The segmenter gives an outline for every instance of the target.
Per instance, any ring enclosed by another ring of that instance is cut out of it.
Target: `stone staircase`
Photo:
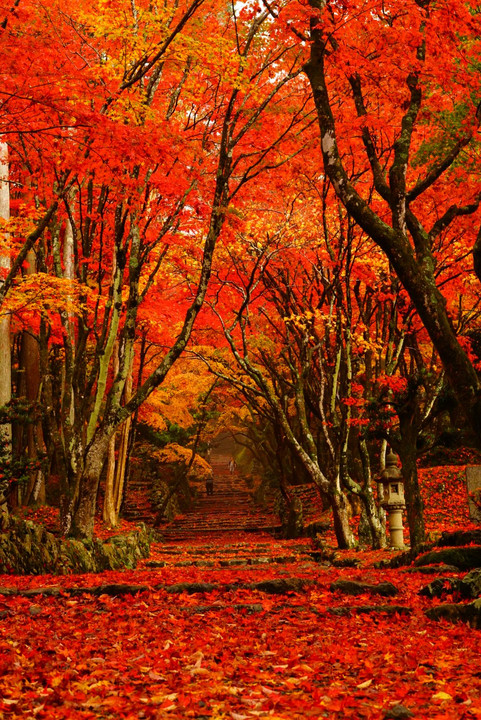
[[[230,455],[217,454],[213,456],[211,462],[214,479],[214,495],[208,496],[202,487],[193,508],[167,525],[160,526],[160,530],[165,540],[169,542],[207,540],[220,536],[234,536],[249,532],[274,532],[281,527],[277,516],[256,507],[251,499],[250,494],[244,480],[236,471],[230,474],[229,467]]]
[[[173,542],[191,540],[211,539],[218,536],[236,536],[240,533],[249,533],[274,532],[280,529],[279,517],[266,510],[262,510],[254,505],[244,479],[235,470],[232,474],[229,470],[230,454],[219,453],[213,455],[211,461],[214,480],[214,494],[208,497],[204,486],[200,486],[198,496],[193,507],[170,523],[162,524],[159,529],[166,541]],[[130,482],[123,511],[124,518],[138,522],[144,522],[149,525],[153,524],[156,513],[149,500],[150,483],[148,479],[141,479]]]
[[[123,518],[136,522],[143,522],[148,525],[152,525],[155,519],[156,513],[149,498],[151,484],[150,479],[140,478],[130,481],[128,486],[122,514]]]
[[[279,517],[268,508],[263,509],[255,505],[243,477],[235,470],[232,474],[229,470],[231,454],[220,449],[212,455],[211,462],[214,480],[214,494],[208,497],[204,486],[199,486],[198,495],[192,508],[169,523],[164,523],[158,528],[167,542],[188,541],[197,542],[201,540],[223,536],[226,541],[229,535],[234,539],[242,533],[263,533],[277,534],[280,529]],[[129,484],[123,515],[127,519],[152,525],[157,514],[149,501],[150,483],[148,479],[139,479]],[[292,492],[302,501],[304,520],[306,525],[322,518],[324,510],[319,494],[314,485],[302,485],[292,488]]]

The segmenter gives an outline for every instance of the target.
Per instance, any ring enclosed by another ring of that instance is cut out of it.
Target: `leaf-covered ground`
[[[310,540],[282,542],[263,536],[228,537],[205,545],[154,546],[152,556],[136,570],[95,575],[26,577],[0,576],[0,587],[20,591],[51,586],[59,588],[59,595],[0,595],[0,718],[212,718],[234,720],[257,718],[373,718],[406,717],[459,720],[481,717],[481,632],[462,624],[454,625],[428,620],[423,611],[438,601],[420,597],[417,591],[433,578],[411,569],[375,569],[372,564],[389,552],[338,553],[338,560],[359,559],[360,567],[325,567],[313,560]],[[445,469],[424,483],[431,493],[430,519],[452,528],[466,525],[467,516],[461,502],[452,502],[450,514],[444,513],[444,504],[461,495],[455,469]],[[331,583],[340,578],[362,580],[370,583],[391,582],[400,590],[393,598],[366,593],[352,597],[331,590]],[[257,582],[274,579],[302,578],[306,584],[297,592],[273,593],[274,586],[254,586]],[[149,586],[143,593],[111,595],[107,584],[126,583]],[[209,582],[209,592],[178,592],[180,583]],[[103,584],[107,589],[98,596],[90,595],[86,589]],[[73,595],[73,588],[85,589]]]

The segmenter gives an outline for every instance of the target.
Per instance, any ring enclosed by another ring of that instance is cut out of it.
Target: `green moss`
[[[144,526],[139,530],[123,536],[117,536],[104,543],[98,540],[84,541],[69,539],[65,540],[57,538],[42,527],[30,521],[19,521],[13,522],[7,533],[0,534],[0,573],[17,574],[32,574],[36,575],[45,573],[58,574],[93,572],[101,572],[107,570],[134,569],[140,558],[148,557],[150,550],[151,534]]]

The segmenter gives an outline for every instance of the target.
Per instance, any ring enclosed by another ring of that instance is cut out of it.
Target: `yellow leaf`
[[[359,689],[364,689],[368,687],[372,684],[373,680],[372,678],[370,679],[357,685],[356,687]]]
[[[434,700],[452,700],[452,696],[449,694],[443,691],[439,691],[439,692],[433,695],[432,698]]]
[[[151,704],[158,705],[163,703],[166,701],[170,701],[171,703],[177,699],[177,693],[171,693],[173,694],[164,695],[160,694],[154,695],[148,698],[148,702],[153,703]]]

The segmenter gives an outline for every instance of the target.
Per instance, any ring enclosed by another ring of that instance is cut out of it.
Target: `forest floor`
[[[423,611],[442,601],[417,594],[433,578],[419,568],[379,569],[374,564],[393,555],[390,551],[337,551],[334,566],[317,561],[312,540],[281,541],[263,533],[224,533],[216,537],[153,544],[150,558],[139,563],[137,570],[66,576],[0,576],[0,719],[21,718],[127,719],[200,718],[222,720],[329,718],[408,718],[446,720],[481,718],[481,632],[466,625],[429,620]],[[463,466],[422,470],[429,530],[434,533],[468,527]],[[373,586],[357,596],[347,595],[332,583],[341,579],[366,582]],[[386,596],[375,585],[391,582],[398,593]],[[98,535],[107,536],[110,532],[98,525]],[[447,576],[463,576],[453,570]]]

